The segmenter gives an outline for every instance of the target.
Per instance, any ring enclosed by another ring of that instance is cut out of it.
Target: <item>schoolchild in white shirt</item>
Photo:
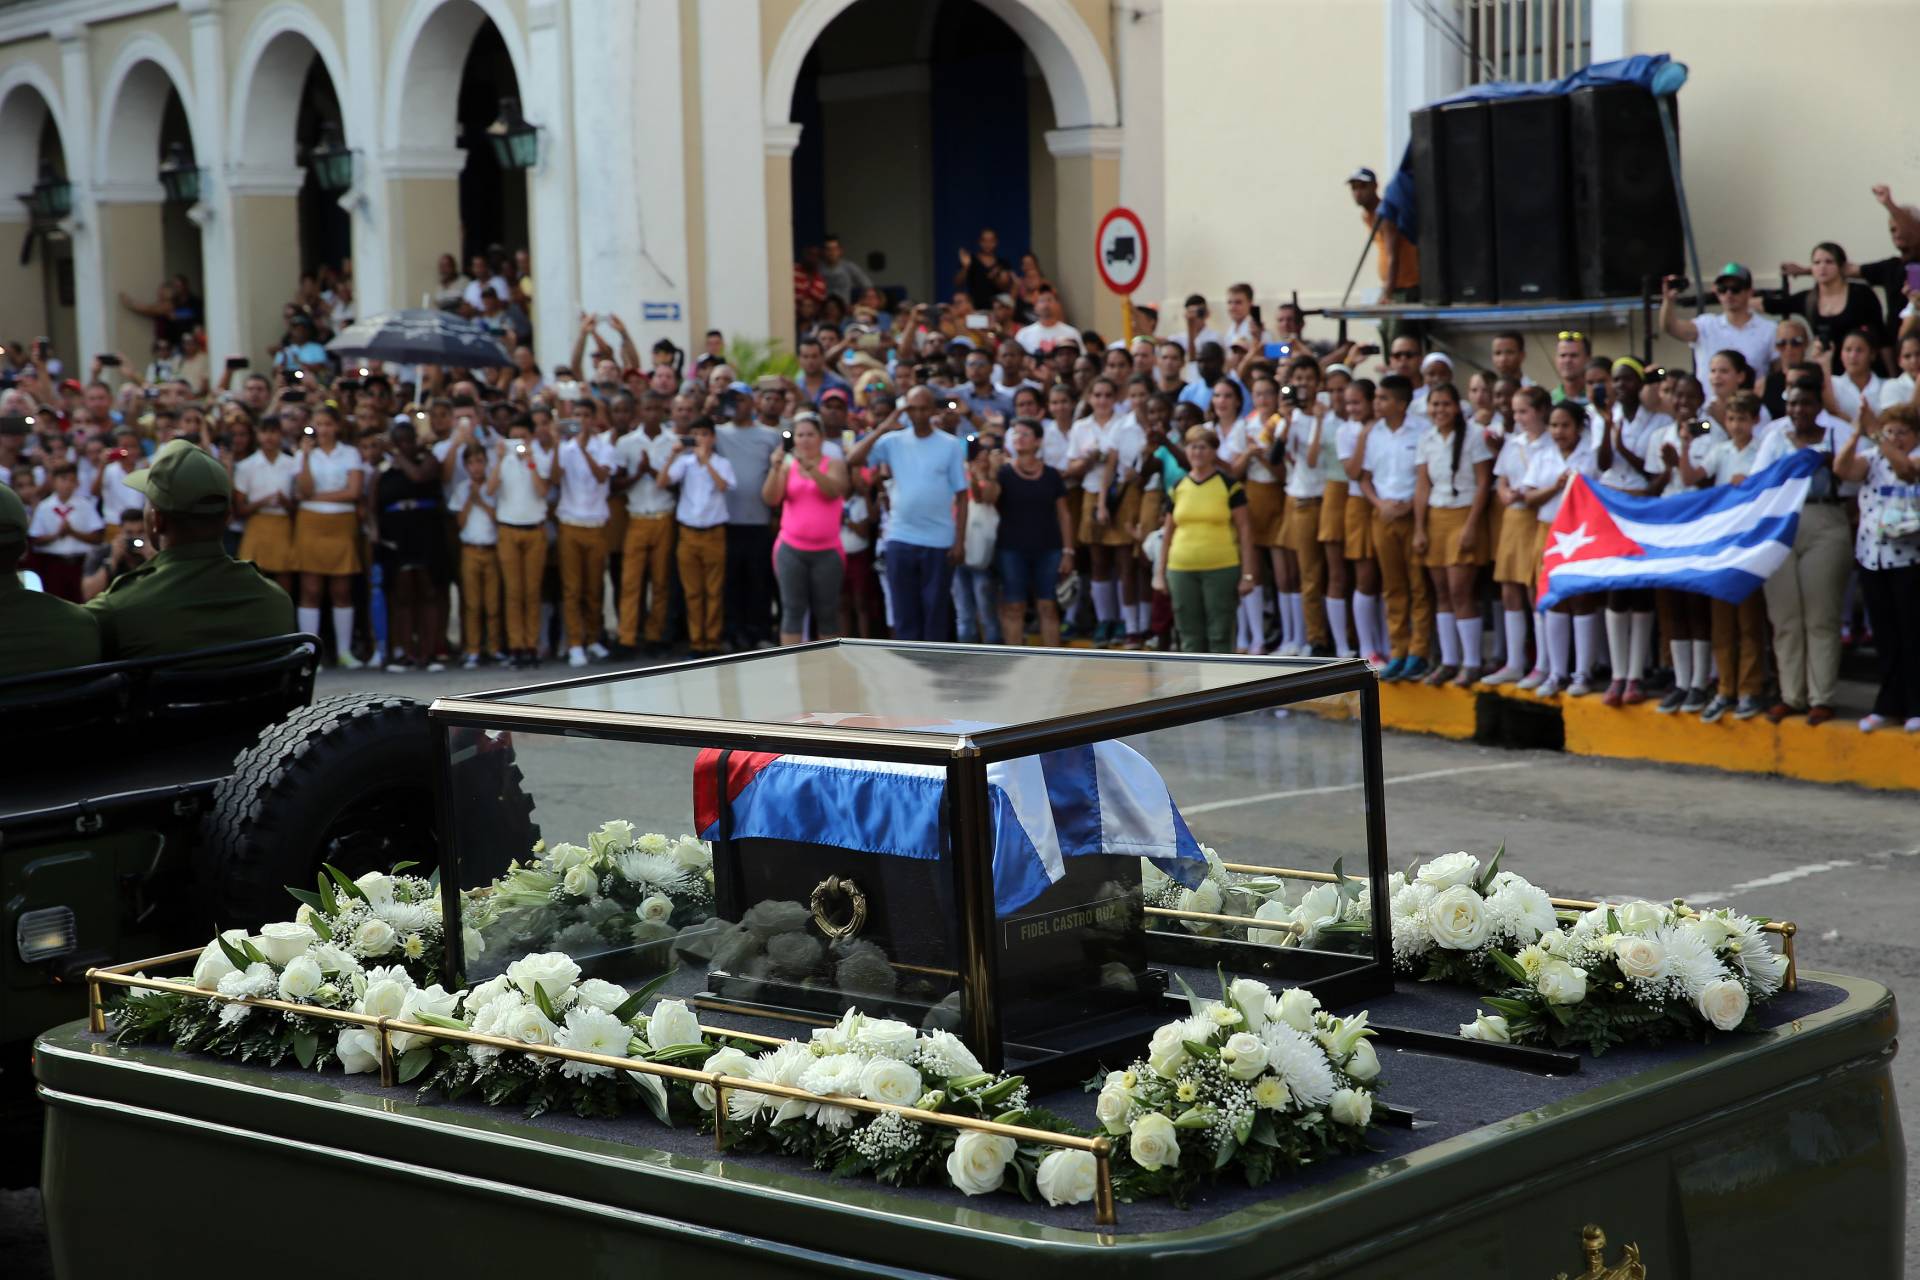
[[[1736,719],[1749,719],[1763,711],[1762,696],[1765,690],[1767,645],[1769,631],[1764,591],[1756,590],[1737,606],[1717,599],[1711,603],[1713,648],[1719,675],[1718,693],[1701,713],[1702,721],[1712,723],[1731,710]],[[1727,406],[1724,422],[1728,436],[1709,453],[1708,468],[1714,487],[1735,484],[1751,473],[1760,448],[1754,434],[1762,411],[1758,397],[1749,392],[1735,396]]]
[[[1537,528],[1535,570],[1543,569],[1550,542],[1549,531],[1574,475],[1595,478],[1598,470],[1592,450],[1586,442],[1587,419],[1584,406],[1570,401],[1554,405],[1547,420],[1551,446],[1533,458],[1521,485],[1526,502],[1535,511]],[[1580,697],[1592,691],[1588,681],[1598,629],[1593,614],[1597,596],[1576,596],[1553,606],[1545,618],[1550,673],[1535,686],[1529,678],[1518,683],[1520,688],[1534,688],[1540,698],[1556,697],[1563,692]]]
[[[1428,674],[1433,609],[1427,574],[1413,546],[1415,528],[1413,511],[1420,442],[1432,425],[1422,416],[1410,412],[1412,385],[1400,375],[1386,375],[1380,382],[1375,406],[1382,417],[1367,431],[1361,467],[1362,490],[1373,510],[1372,533],[1383,585],[1392,656],[1381,680],[1423,679]]]
[[[1413,546],[1431,580],[1437,607],[1435,620],[1442,661],[1424,680],[1429,686],[1449,683],[1468,688],[1478,681],[1482,666],[1482,624],[1475,589],[1480,565],[1492,559],[1486,540],[1484,512],[1488,501],[1493,458],[1482,431],[1468,422],[1462,412],[1457,389],[1449,382],[1430,387],[1425,407],[1434,428],[1420,439],[1415,489]]]
[[[1372,508],[1361,485],[1366,437],[1374,424],[1375,384],[1371,379],[1356,378],[1344,390],[1344,419],[1335,436],[1335,452],[1346,480],[1347,495],[1343,518],[1341,550],[1347,561],[1352,585],[1352,619],[1358,653],[1378,669],[1388,665],[1390,647],[1380,597],[1380,575],[1372,537]]]
[[[1703,417],[1704,388],[1690,372],[1671,372],[1664,393],[1674,418],[1650,434],[1646,458],[1650,491],[1672,501],[1711,482],[1706,467],[1713,446],[1726,438],[1724,430],[1710,418]],[[1662,714],[1699,713],[1712,698],[1711,598],[1697,593],[1662,588],[1655,591],[1655,605],[1661,633],[1667,638],[1676,684],[1655,709]]]
[[[488,493],[488,451],[484,445],[470,443],[461,450],[462,481],[455,489],[455,509],[461,552],[459,571],[462,614],[463,668],[476,669],[484,655],[502,651],[502,619],[501,578],[495,496]]]
[[[541,627],[541,584],[548,552],[546,528],[548,496],[553,474],[553,457],[535,443],[532,419],[522,417],[509,425],[508,440],[489,466],[485,487],[487,495],[493,498],[503,596],[504,628],[511,665],[517,668],[537,666]]]
[[[1643,368],[1639,362],[1627,356],[1613,362],[1610,384],[1612,402],[1596,453],[1602,485],[1624,492],[1644,495],[1650,490],[1648,448],[1654,433],[1672,421],[1642,404]],[[1652,647],[1655,601],[1651,588],[1608,591],[1605,616],[1612,677],[1602,702],[1609,706],[1636,705],[1646,699],[1641,685]]]
[[[1543,625],[1533,611],[1537,570],[1538,521],[1524,494],[1524,481],[1534,458],[1554,446],[1546,430],[1552,403],[1550,392],[1534,386],[1515,389],[1509,401],[1514,430],[1506,436],[1492,469],[1499,511],[1498,534],[1494,563],[1494,579],[1500,588],[1506,659],[1502,667],[1481,682],[1493,686],[1517,682],[1534,688],[1548,677]],[[1533,640],[1534,659],[1530,670],[1527,660],[1529,615],[1536,617]]]

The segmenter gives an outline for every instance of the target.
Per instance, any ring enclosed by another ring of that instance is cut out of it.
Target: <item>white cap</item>
[[[1342,373],[1352,378],[1354,372],[1344,363],[1337,362],[1327,366],[1323,371],[1323,376],[1329,376],[1335,373]]]
[[[1431,352],[1422,359],[1420,369],[1423,373],[1429,368],[1436,364],[1445,364],[1449,369],[1453,368],[1453,363],[1449,356],[1440,352]]]

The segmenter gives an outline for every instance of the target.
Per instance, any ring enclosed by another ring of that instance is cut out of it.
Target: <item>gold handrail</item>
[[[1111,1168],[1112,1144],[1106,1136],[1085,1137],[856,1097],[815,1093],[801,1088],[655,1062],[547,1045],[531,1045],[515,1039],[261,997],[228,996],[172,980],[128,972],[201,955],[197,950],[87,971],[90,1029],[99,1034],[107,1030],[100,989],[103,984],[156,990],[376,1029],[382,1087],[397,1086],[390,1036],[395,1033],[531,1054],[710,1086],[715,1092],[715,1149],[725,1150],[728,1092],[738,1091],[878,1114],[893,1113],[911,1121],[1090,1153],[1096,1161],[1095,1224],[1107,1228],[1117,1223]],[[702,1026],[698,1029],[710,1035],[773,1045],[785,1043],[777,1038]]]
[[[1279,932],[1304,934],[1307,926],[1289,921],[1265,921],[1246,916],[1236,916],[1172,908],[1152,907],[1143,908],[1146,915],[1164,918],[1193,920]]]
[[[1769,920],[1760,925],[1762,931],[1778,934],[1782,939],[1782,950],[1789,964],[1783,980],[1784,990],[1791,991],[1797,990],[1797,959],[1795,945],[1798,925],[1791,921]],[[1328,872],[1272,867],[1255,864],[1223,862],[1222,866],[1229,871],[1242,874],[1271,875],[1333,884],[1338,877]],[[1605,905],[1600,902],[1549,896],[1549,902],[1555,909],[1590,911]],[[1348,875],[1346,880],[1365,882],[1367,877]]]

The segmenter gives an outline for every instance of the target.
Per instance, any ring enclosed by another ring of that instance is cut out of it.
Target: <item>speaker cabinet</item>
[[[1498,298],[1503,302],[1524,302],[1575,297],[1572,248],[1573,220],[1569,196],[1568,109],[1565,95],[1499,99],[1489,105],[1494,196],[1493,217]]]
[[[1418,248],[1421,256],[1420,301],[1430,305],[1446,305],[1449,300],[1444,268],[1442,209],[1438,194],[1442,187],[1437,112],[1429,107],[1411,112],[1409,146],[1415,191]]]
[[[1663,137],[1658,104],[1650,92],[1634,86],[1597,86],[1579,90],[1569,96],[1569,152],[1579,286],[1584,297],[1597,298],[1639,295],[1646,280],[1684,272],[1685,255],[1679,207]],[[1677,136],[1677,99],[1672,101]]]
[[[1414,169],[1419,216],[1423,301],[1440,304],[1485,304],[1494,301],[1496,289],[1493,211],[1493,164],[1490,113],[1485,102],[1468,102],[1415,111],[1413,123]]]

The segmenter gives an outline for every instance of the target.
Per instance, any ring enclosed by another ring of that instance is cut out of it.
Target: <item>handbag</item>
[[[1909,487],[1904,492],[1896,491],[1893,485],[1880,490],[1887,497],[1878,510],[1875,532],[1883,542],[1902,542],[1920,538],[1920,497]]]
[[[964,561],[970,569],[985,571],[993,566],[1000,516],[996,508],[981,502],[969,502],[964,539]]]

